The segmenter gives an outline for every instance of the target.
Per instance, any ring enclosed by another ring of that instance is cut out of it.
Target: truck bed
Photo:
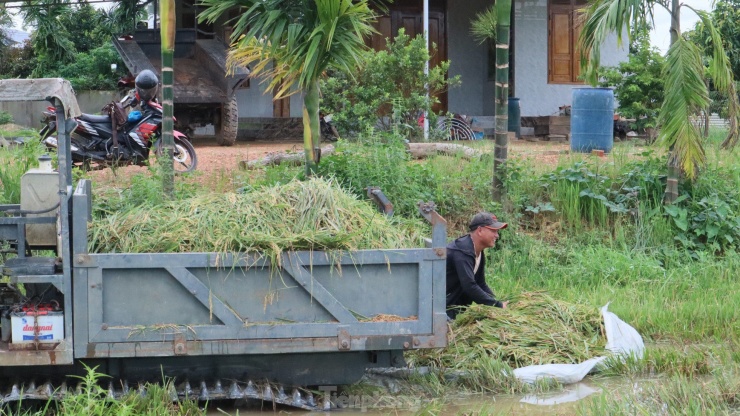
[[[212,81],[203,64],[195,59],[187,58],[174,58],[174,74],[175,78],[174,89],[174,99],[176,103],[188,104],[205,103],[220,103],[224,101],[226,96],[219,86]],[[151,58],[150,62],[157,70],[158,77],[160,75],[161,59]]]
[[[248,76],[248,71],[244,68],[236,68],[233,75],[226,76],[226,47],[219,41],[211,39],[195,39],[195,34],[188,31],[177,31],[180,41],[175,45],[181,49],[175,52],[174,67],[175,80],[174,91],[174,99],[176,103],[185,104],[206,104],[221,103],[225,101],[228,94],[232,94],[239,82]],[[137,31],[135,39],[114,38],[113,43],[130,72],[135,75],[145,69],[153,70],[161,80],[161,59],[159,55],[159,32],[145,31]]]
[[[441,347],[446,345],[445,277],[444,224],[435,226],[434,248],[366,250],[340,253],[322,252],[284,252],[280,259],[268,259],[258,253],[187,253],[153,254],[120,253],[104,254],[88,253],[86,232],[89,198],[83,180],[74,195],[74,229],[73,272],[75,357],[84,358],[275,354],[378,351]]]

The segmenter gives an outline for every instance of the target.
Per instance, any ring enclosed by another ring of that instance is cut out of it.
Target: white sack
[[[560,384],[572,384],[580,381],[607,357],[603,356],[590,359],[580,364],[555,364],[535,365],[519,368],[513,371],[515,377],[523,382],[532,383],[541,378],[548,378],[557,380]],[[619,319],[614,313],[608,312],[608,304],[601,308],[607,340],[606,349],[619,356],[622,360],[631,355],[641,358],[644,352],[644,344],[642,338],[636,330],[628,324]]]

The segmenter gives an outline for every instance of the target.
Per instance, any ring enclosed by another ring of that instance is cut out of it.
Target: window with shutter
[[[550,0],[548,10],[548,82],[554,84],[583,83],[578,78],[580,74],[580,55],[577,48],[578,37],[580,36],[581,25],[580,21],[581,9],[586,5],[586,0]]]

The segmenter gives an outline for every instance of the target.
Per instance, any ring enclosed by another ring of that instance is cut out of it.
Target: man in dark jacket
[[[446,280],[446,297],[447,313],[449,317],[454,319],[461,309],[474,303],[506,308],[508,301],[504,302],[496,300],[494,294],[485,281],[485,258],[483,250],[494,246],[499,237],[499,230],[506,228],[508,224],[499,221],[494,214],[482,212],[474,216],[469,225],[469,234],[461,237],[447,245]]]

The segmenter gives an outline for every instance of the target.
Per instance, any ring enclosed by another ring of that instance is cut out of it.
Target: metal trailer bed
[[[434,211],[428,213],[434,224],[432,248],[365,250],[341,253],[317,251],[283,253],[278,265],[258,253],[191,253],[147,254],[119,253],[103,254],[89,253],[86,233],[90,202],[90,183],[82,180],[75,190],[72,207],[72,228],[75,358],[185,357],[262,355],[266,361],[278,360],[280,355],[306,354],[302,373],[290,369],[284,374],[273,368],[250,368],[251,376],[287,383],[316,385],[315,377],[330,384],[351,383],[361,376],[365,366],[391,366],[402,363],[401,351],[409,349],[446,346],[445,283],[445,222]],[[352,360],[362,370],[352,375],[347,367]],[[333,381],[319,373],[330,374],[336,370],[343,375]],[[342,368],[331,368],[334,360],[344,363]],[[315,368],[308,368],[315,357]]]
[[[249,397],[261,399],[276,399],[270,388],[251,394],[252,380],[311,386],[345,384],[357,381],[368,367],[403,366],[403,350],[446,346],[445,282],[446,222],[434,210],[432,204],[421,204],[420,212],[432,225],[432,238],[427,248],[368,250],[340,253],[322,252],[284,252],[277,265],[258,253],[178,253],[174,254],[88,253],[88,228],[91,211],[91,183],[85,179],[72,186],[68,133],[75,128],[72,117],[80,113],[68,82],[57,80],[0,80],[0,100],[24,99],[49,100],[56,106],[59,130],[59,205],[56,216],[58,245],[56,258],[26,257],[24,226],[51,221],[16,213],[17,206],[0,206],[0,239],[19,248],[16,258],[7,260],[2,269],[12,284],[21,283],[35,293],[55,288],[63,314],[64,338],[52,344],[0,342],[0,401],[44,398],[65,392],[55,387],[73,374],[84,374],[86,364],[123,381],[114,388],[126,390],[128,381],[160,380],[166,375],[185,382],[179,394],[195,394],[204,399]],[[222,389],[221,380],[232,380],[229,390]],[[282,403],[304,403],[287,397]],[[190,381],[200,382],[200,388],[191,388]]]

